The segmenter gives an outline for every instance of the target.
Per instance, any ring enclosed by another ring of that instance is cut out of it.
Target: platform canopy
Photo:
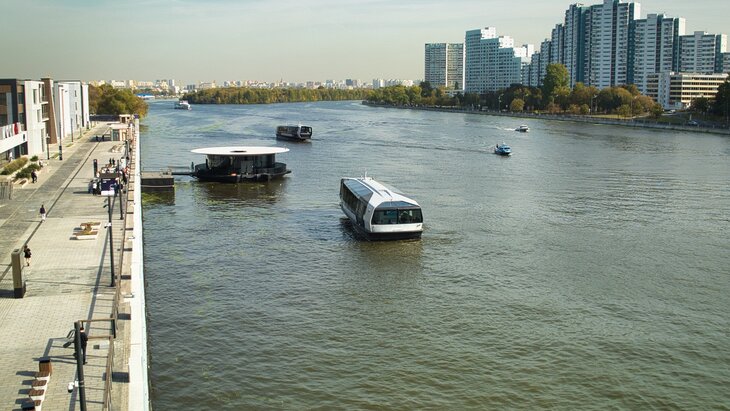
[[[230,147],[219,147],[199,148],[190,151],[197,154],[223,156],[255,156],[275,154],[283,153],[289,151],[289,148],[277,147],[255,146],[234,146]]]

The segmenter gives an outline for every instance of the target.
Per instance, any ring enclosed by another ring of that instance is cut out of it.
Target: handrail
[[[112,329],[113,334],[109,338],[109,354],[107,358],[106,371],[107,376],[104,386],[104,394],[103,409],[108,410],[112,409],[113,403],[111,392],[113,387],[112,380],[114,360],[114,340],[117,336],[117,326],[119,311],[119,306],[121,302],[121,290],[122,268],[124,263],[127,221],[129,213],[127,208],[129,205],[129,180],[124,188],[120,193],[119,198],[119,208],[124,202],[123,213],[122,235],[120,237],[120,248],[118,256],[118,268],[115,272],[115,291],[112,304],[112,311],[111,315]],[[130,160],[128,166],[130,170],[128,175],[133,175],[132,169],[136,163],[134,162],[133,153],[126,152],[124,156],[129,156]]]

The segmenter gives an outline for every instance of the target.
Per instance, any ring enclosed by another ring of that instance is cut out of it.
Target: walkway
[[[76,366],[72,348],[64,348],[65,337],[76,320],[109,319],[112,314],[115,289],[111,286],[108,230],[104,226],[109,218],[106,206],[107,198],[88,194],[88,183],[93,176],[93,159],[97,159],[99,167],[122,156],[123,142],[96,142],[95,135],[101,135],[108,127],[105,123],[87,131],[72,144],[63,148],[63,160],[50,159],[39,173],[37,183],[14,188],[12,200],[0,201],[0,409],[19,410],[26,399],[41,357],[51,357],[53,372],[42,404],[44,409],[57,410],[79,409],[78,390],[67,392],[68,383],[75,380]],[[85,370],[87,410],[102,410],[107,361],[112,326],[109,321],[91,322],[86,328],[90,338],[87,350],[87,363]],[[11,266],[11,250],[20,249],[27,243],[33,252],[30,267],[24,267],[24,278],[27,282],[27,293],[23,299],[13,299],[13,283]],[[98,238],[91,240],[76,240],[71,238],[75,228],[87,221],[101,221]],[[125,229],[120,222],[119,207],[114,207],[112,214],[115,267]],[[41,223],[39,212],[42,203],[47,210],[47,220]]]

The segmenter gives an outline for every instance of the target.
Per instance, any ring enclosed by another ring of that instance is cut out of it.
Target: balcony
[[[25,131],[22,123],[12,123],[4,126],[0,126],[0,140],[14,137],[14,136],[22,134]]]

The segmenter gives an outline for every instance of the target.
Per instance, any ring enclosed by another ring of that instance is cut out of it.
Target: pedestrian
[[[93,180],[91,184],[92,195],[93,194],[95,197],[97,194],[97,181],[95,180]]]
[[[36,183],[37,181],[37,174],[35,170],[32,170],[31,173],[32,183]]]
[[[80,329],[80,339],[81,343],[82,355],[83,364],[87,364],[86,355],[86,351],[88,339],[88,336],[83,326],[81,326]]]
[[[31,255],[31,250],[26,244],[23,249],[26,266],[30,266],[31,259],[32,253]]]
[[[40,213],[42,222],[46,220],[46,210],[44,206],[44,204],[43,203],[40,209]]]

